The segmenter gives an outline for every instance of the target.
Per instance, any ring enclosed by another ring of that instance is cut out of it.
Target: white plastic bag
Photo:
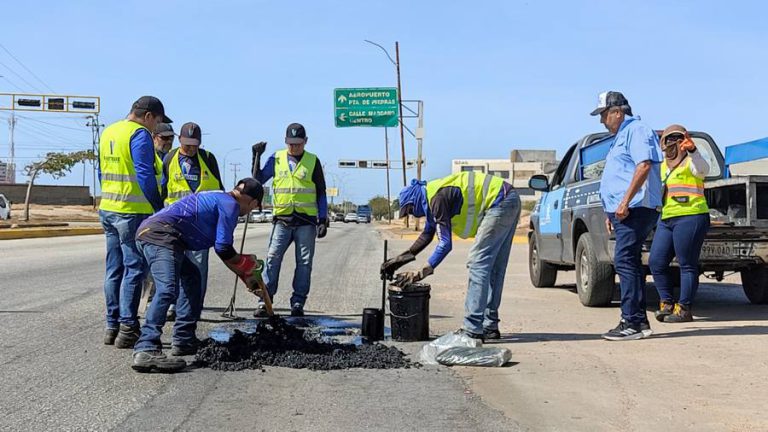
[[[478,366],[491,367],[500,367],[510,361],[512,355],[510,350],[505,348],[485,347],[453,347],[439,353],[436,357],[437,362],[444,365]]]
[[[477,348],[482,346],[482,343],[477,339],[473,339],[462,333],[452,332],[444,335],[425,345],[422,349],[420,356],[422,364],[435,365],[439,364],[436,357],[445,350],[456,347],[464,347]]]

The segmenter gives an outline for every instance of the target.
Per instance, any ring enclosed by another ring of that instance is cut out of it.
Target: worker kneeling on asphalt
[[[501,178],[476,172],[463,172],[428,182],[412,180],[411,184],[401,191],[399,197],[401,218],[410,215],[426,218],[424,230],[409,250],[385,262],[381,268],[382,277],[390,278],[397,269],[410,262],[429,244],[437,232],[440,243],[421,270],[399,273],[393,284],[403,287],[419,281],[432,274],[434,270],[452,249],[452,232],[461,238],[476,237],[469,253],[468,264],[469,274],[468,289],[465,301],[465,317],[461,332],[474,339],[500,339],[498,309],[500,305],[504,279],[514,234],[519,219],[521,206],[519,196],[512,186]]]
[[[195,333],[201,307],[200,294],[201,279],[199,270],[185,252],[214,248],[217,254],[229,268],[248,284],[250,279],[260,274],[262,265],[254,255],[238,255],[233,246],[233,239],[238,217],[246,215],[260,204],[263,196],[263,187],[256,179],[248,178],[239,181],[236,187],[231,192],[211,191],[189,195],[147,219],[140,225],[136,238],[138,246],[146,261],[156,285],[156,291],[134,350],[132,367],[139,372],[148,372],[154,369],[169,372],[180,370],[187,365],[182,358],[168,358],[162,351],[161,336],[170,304],[177,303],[176,318],[173,330],[171,355],[176,356],[190,355],[196,353],[198,342]]]

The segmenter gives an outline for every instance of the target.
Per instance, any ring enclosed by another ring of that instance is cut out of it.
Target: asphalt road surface
[[[102,345],[104,302],[103,298],[104,242],[102,235],[45,239],[7,240],[0,243],[0,430],[210,430],[224,428],[231,430],[304,430],[325,431],[354,430],[517,430],[516,424],[482,402],[455,371],[441,367],[394,370],[350,370],[326,372],[273,368],[261,371],[223,372],[195,368],[173,375],[135,373],[130,367],[131,351]],[[380,285],[377,276],[382,254],[382,241],[371,225],[334,224],[326,237],[317,243],[311,294],[306,307],[308,313],[358,321],[363,308],[378,306]],[[212,252],[206,306],[197,336],[205,337],[210,330],[229,322],[220,316],[230,299],[234,277]],[[291,247],[284,261],[276,306],[286,313],[294,261]],[[245,251],[265,255],[270,224],[250,225]],[[256,300],[240,286],[238,297],[239,315],[249,317]],[[407,352],[416,352],[422,344],[406,344],[401,347]],[[163,341],[169,342],[167,325]]]

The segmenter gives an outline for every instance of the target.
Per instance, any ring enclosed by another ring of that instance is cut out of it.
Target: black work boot
[[[125,349],[133,348],[139,338],[140,334],[140,327],[137,325],[132,327],[120,324],[120,328],[114,343],[116,348]]]
[[[467,329],[461,328],[455,333],[458,334],[462,334],[472,339],[474,339],[478,341],[481,346],[484,341],[484,334],[475,333],[465,330]]]
[[[674,307],[674,302],[662,301],[661,300],[659,308],[654,314],[656,319],[660,322],[664,322],[666,317],[672,314]]]
[[[669,315],[664,318],[664,322],[669,323],[673,323],[692,322],[693,318],[690,306],[683,305],[678,303],[674,305],[673,313]]]
[[[172,344],[171,356],[184,356],[193,355],[197,353],[198,348],[200,345],[200,340],[195,338],[194,340],[189,343],[181,344]]]
[[[295,303],[291,308],[291,316],[294,317],[302,317],[305,315],[304,310],[304,306],[299,303]]]
[[[497,329],[484,329],[483,334],[484,339],[487,340],[496,340],[501,339],[501,335],[499,330]]]
[[[149,351],[135,352],[133,355],[132,368],[139,372],[151,372],[153,369],[159,372],[170,373],[177,372],[183,370],[187,365],[186,361],[180,358],[173,357],[169,358],[160,350],[155,351]]]
[[[256,308],[253,313],[254,318],[264,318],[269,317],[265,304],[260,302],[261,303],[258,303]]]
[[[119,330],[116,328],[107,328],[105,332],[104,340],[104,344],[107,345],[114,345]]]

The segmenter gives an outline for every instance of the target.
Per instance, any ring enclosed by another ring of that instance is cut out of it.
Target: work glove
[[[252,146],[252,153],[254,157],[262,155],[265,152],[267,143],[263,141],[257,143]]]
[[[405,265],[415,260],[417,258],[411,253],[407,251],[395,257],[388,260],[382,264],[380,271],[381,279],[387,279],[391,280],[395,271]]]
[[[320,219],[319,224],[317,227],[317,238],[323,238],[326,236],[327,232],[327,220],[325,219]]]
[[[244,283],[248,286],[254,281],[261,278],[262,272],[264,268],[264,261],[258,259],[256,255],[251,255],[241,254],[238,262],[231,267],[233,271],[237,274]]]
[[[410,271],[397,274],[395,281],[391,282],[394,286],[404,287],[422,280],[428,276],[433,274],[434,270],[433,267],[428,264],[421,268],[421,270],[415,271]]]

